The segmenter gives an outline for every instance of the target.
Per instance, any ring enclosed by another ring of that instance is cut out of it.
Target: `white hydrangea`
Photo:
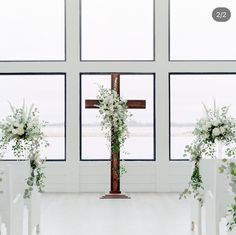
[[[218,136],[221,134],[220,128],[214,128],[212,132],[213,136],[217,137]]]

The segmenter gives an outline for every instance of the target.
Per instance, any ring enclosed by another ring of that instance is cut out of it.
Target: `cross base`
[[[112,193],[108,194],[107,194],[99,198],[102,199],[130,199],[132,198],[124,194],[113,194],[115,193],[111,194]]]

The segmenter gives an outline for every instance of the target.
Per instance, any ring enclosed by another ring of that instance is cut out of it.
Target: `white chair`
[[[0,228],[0,233],[2,233],[2,223],[4,223],[7,231],[7,235],[22,235],[23,233],[23,198],[21,194],[19,193],[13,193],[14,184],[13,184],[10,167],[9,166],[1,169],[0,169],[2,181],[0,183],[0,218],[1,216],[0,223],[1,221]]]
[[[40,232],[40,218],[41,210],[40,212],[41,204],[41,193],[38,192],[36,188],[34,188],[32,192],[31,197],[28,199],[24,199],[24,203],[27,209],[28,213],[28,235],[32,235],[35,234],[35,230],[38,235]],[[24,179],[28,178],[31,172],[29,161],[27,161],[25,162],[26,166],[26,173],[24,177]],[[21,190],[23,194],[26,186],[25,180],[24,183],[22,190],[21,188]]]

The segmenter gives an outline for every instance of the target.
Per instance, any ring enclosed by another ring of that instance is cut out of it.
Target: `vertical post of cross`
[[[112,126],[111,135],[111,187],[110,194],[119,194],[121,193],[120,188],[120,151],[118,151],[114,152],[112,145],[117,141],[116,138],[116,134],[114,129]],[[119,96],[120,94],[120,76],[119,74],[113,73],[111,77],[111,89],[115,91]]]

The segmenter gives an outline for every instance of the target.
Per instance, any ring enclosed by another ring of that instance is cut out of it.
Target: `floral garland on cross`
[[[125,142],[129,135],[127,121],[132,115],[128,110],[127,102],[120,97],[117,92],[111,89],[107,89],[102,86],[99,86],[99,93],[97,97],[99,101],[98,105],[100,117],[102,118],[101,123],[101,129],[105,131],[105,136],[109,143],[110,143],[109,147],[113,153],[118,153]],[[127,172],[124,165],[120,165],[119,173],[117,172],[119,176]],[[113,135],[111,137],[111,129]]]
[[[40,150],[41,146],[48,147],[49,143],[44,139],[44,134],[42,130],[45,126],[47,122],[40,122],[39,117],[39,112],[37,108],[31,105],[29,109],[25,106],[25,102],[23,102],[23,106],[20,108],[16,108],[10,104],[12,114],[8,115],[0,124],[0,128],[2,132],[2,136],[0,140],[0,157],[4,157],[6,151],[9,145],[11,145],[11,149],[14,155],[18,158],[22,158],[30,161],[31,172],[26,182],[27,186],[24,193],[24,198],[30,198],[34,185],[37,187],[39,192],[43,192],[45,176],[42,169],[43,162],[40,158]]]
[[[236,148],[231,145],[236,143],[236,120],[232,118],[227,115],[229,107],[222,107],[221,109],[217,109],[214,102],[214,109],[209,109],[203,104],[206,114],[206,116],[200,119],[196,124],[195,128],[193,132],[195,138],[191,144],[185,147],[185,152],[184,156],[190,155],[190,161],[194,163],[194,166],[190,181],[187,188],[180,194],[180,198],[185,198],[189,195],[193,194],[194,198],[198,200],[202,207],[204,203],[203,193],[204,189],[203,184],[202,177],[200,173],[199,165],[201,160],[204,156],[206,157],[215,158],[215,144],[218,142],[222,142],[227,147],[225,151],[226,156],[230,158],[236,156]],[[227,159],[222,159],[222,165],[219,169],[219,172],[222,173],[226,172],[227,176],[230,180],[230,186],[236,188],[236,164],[232,162],[229,163]],[[227,225],[230,232],[236,224],[236,197],[234,203],[229,206],[228,211],[228,215],[232,218]]]

